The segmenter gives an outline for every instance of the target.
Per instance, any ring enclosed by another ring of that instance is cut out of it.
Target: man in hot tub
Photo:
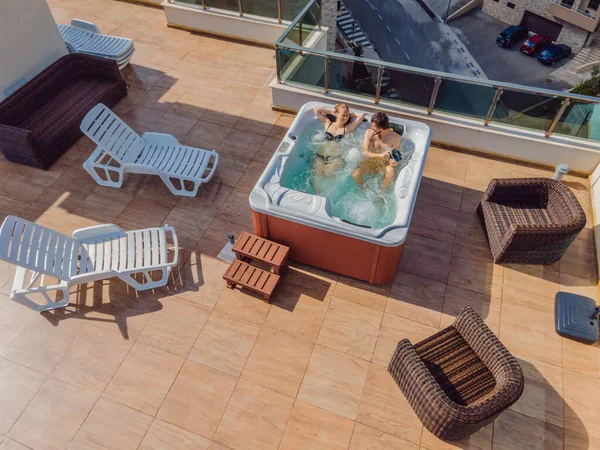
[[[401,145],[401,136],[390,128],[389,117],[383,112],[376,112],[371,119],[371,128],[365,134],[363,142],[363,147],[364,159],[359,163],[357,168],[353,171],[352,175],[354,179],[361,187],[365,184],[364,175],[376,174],[380,173],[384,175],[382,189],[387,190],[394,179],[398,163],[392,156],[392,150],[399,150]]]

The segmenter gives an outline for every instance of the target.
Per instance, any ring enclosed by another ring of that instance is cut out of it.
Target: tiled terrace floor
[[[43,316],[8,300],[13,267],[1,264],[0,367],[0,431],[1,449],[249,449],[452,449],[425,431],[385,369],[397,341],[406,337],[416,342],[450,323],[464,305],[472,305],[522,363],[527,385],[522,399],[483,430],[455,447],[477,449],[600,449],[600,377],[598,348],[559,338],[553,330],[553,295],[560,289],[596,296],[591,226],[584,231],[560,262],[548,267],[494,266],[473,210],[491,177],[544,175],[548,172],[437,149],[430,151],[409,238],[393,285],[375,287],[293,263],[271,306],[243,292],[227,290],[221,276],[227,265],[214,257],[224,243],[224,233],[251,229],[248,194],[292,118],[271,111],[267,83],[274,71],[272,52],[167,29],[162,11],[113,1],[51,0],[56,21],[66,23],[74,16],[97,22],[104,31],[135,38],[137,51],[132,65],[123,72],[131,84],[128,97],[119,104],[116,111],[137,130],[170,132],[189,145],[218,149],[221,156],[218,174],[194,199],[172,197],[158,179],[132,175],[121,190],[97,187],[80,166],[93,148],[82,139],[48,173],[0,161],[0,217],[14,213],[67,233],[79,227],[113,221],[128,229],[167,223],[176,227],[183,247],[180,269],[167,289],[137,295],[116,279],[73,290],[73,306]],[[590,208],[586,179],[566,179],[588,212]]]

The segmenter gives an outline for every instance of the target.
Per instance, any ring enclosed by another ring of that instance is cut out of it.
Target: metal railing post
[[[302,21],[301,19],[298,23],[299,27],[299,39],[298,37],[299,42],[299,46],[302,46],[303,36]]]
[[[318,29],[321,30],[322,18],[322,3],[318,1],[317,0],[316,4],[319,9],[319,13],[317,19]]]
[[[240,18],[241,17],[243,16],[243,0],[238,0],[238,5]]]
[[[431,115],[434,109],[435,102],[436,100],[441,82],[442,81],[440,77],[436,77],[434,81],[434,86],[433,90],[427,110],[427,115]]]
[[[375,97],[375,104],[379,103],[380,99],[382,80],[384,68],[383,66],[380,66],[378,70],[377,81]]]
[[[277,45],[275,49],[276,63],[276,71],[277,83],[281,85],[281,68],[280,53],[280,49]]]
[[[502,94],[503,90],[503,88],[499,87],[497,88],[496,89],[495,94],[487,114],[485,119],[484,120],[484,126],[488,126],[492,118],[494,112],[496,108],[498,102]]]
[[[281,0],[277,0],[278,19],[278,22],[281,23],[282,21],[282,13]],[[204,1],[206,0],[202,0]]]
[[[325,66],[324,87],[324,93],[327,94],[330,92],[330,87],[329,89],[330,83],[330,71],[331,59],[328,55],[325,59]]]
[[[548,129],[545,133],[545,137],[548,138],[553,132],[560,119],[564,113],[567,107],[570,103],[570,100],[566,97],[562,102],[560,107],[555,117],[550,125]]]
[[[205,10],[207,9],[205,0],[203,0],[201,1],[202,9]]]

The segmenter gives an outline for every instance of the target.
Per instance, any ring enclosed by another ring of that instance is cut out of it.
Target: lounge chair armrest
[[[96,238],[100,236],[109,235],[114,235],[126,232],[122,228],[115,224],[103,224],[101,225],[87,227],[75,230],[71,236],[75,239],[82,240],[86,240]]]
[[[101,34],[101,32],[97,25],[91,22],[79,19],[72,19],[71,22],[71,26],[73,26],[90,32],[95,33]]]
[[[150,132],[146,132],[141,136],[148,144],[157,145],[180,145],[180,144],[176,137],[172,135],[163,133]]]
[[[169,226],[165,224],[163,228],[164,228],[165,232],[170,232],[172,236],[174,248],[173,259],[172,261],[167,261],[168,264],[177,264],[179,260],[179,251],[178,240],[177,235],[174,228]]]

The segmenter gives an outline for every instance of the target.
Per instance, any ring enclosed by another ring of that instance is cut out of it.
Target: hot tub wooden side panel
[[[396,247],[387,247],[325,231],[253,211],[254,234],[290,247],[290,259],[306,264],[365,281],[374,284],[387,284],[393,280],[402,250],[403,245]]]

